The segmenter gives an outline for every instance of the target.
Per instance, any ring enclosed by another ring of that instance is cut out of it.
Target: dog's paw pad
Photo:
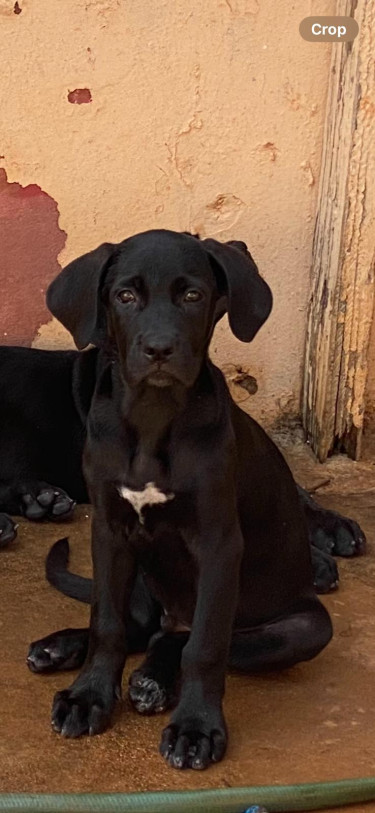
[[[0,547],[4,547],[14,540],[17,534],[17,529],[18,525],[6,514],[0,513]]]
[[[129,688],[129,696],[133,706],[141,714],[149,714],[160,713],[166,710],[168,703],[167,693],[165,687],[161,686],[157,681],[149,676],[144,675],[140,672],[134,672],[130,679]]]
[[[46,516],[48,509],[44,506],[39,503],[36,497],[29,493],[24,493],[21,498],[22,512],[25,517],[30,520],[36,521],[42,519]]]
[[[48,508],[54,501],[55,493],[52,487],[50,488],[44,488],[38,493],[36,498],[38,503],[44,508]]]
[[[35,487],[26,492],[21,495],[21,507],[23,515],[28,519],[34,521],[38,521],[43,519],[56,520],[69,518],[72,514],[76,504],[63,489],[53,487],[46,485],[36,485]]]

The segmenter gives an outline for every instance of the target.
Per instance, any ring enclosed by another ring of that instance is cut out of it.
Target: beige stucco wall
[[[292,412],[298,408],[309,283],[309,272],[330,55],[329,45],[303,42],[297,29],[302,18],[312,13],[311,0],[279,0],[172,0],[18,0],[18,4],[0,0],[0,75],[8,79],[1,82],[0,163],[12,183],[39,185],[58,205],[60,227],[68,236],[59,258],[62,265],[104,240],[119,240],[137,231],[157,227],[197,230],[204,236],[245,240],[274,292],[274,313],[251,346],[242,345],[231,337],[225,325],[218,328],[213,347],[214,358],[230,372],[240,364],[256,377],[260,390],[250,398],[252,414],[269,424],[281,411]],[[43,325],[34,341],[35,346],[57,346],[60,334],[53,325]],[[71,104],[67,95],[77,88],[91,91],[91,103]],[[335,0],[320,0],[313,13],[334,14]]]

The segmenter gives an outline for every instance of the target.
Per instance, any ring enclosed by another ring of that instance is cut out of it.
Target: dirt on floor
[[[320,486],[317,497],[323,504],[356,518],[369,538],[367,556],[340,562],[340,590],[322,599],[332,615],[335,633],[332,643],[317,659],[277,675],[257,677],[228,676],[225,705],[231,740],[224,762],[202,773],[188,771],[178,772],[165,765],[158,753],[159,734],[169,716],[140,717],[131,708],[125,694],[128,675],[141,659],[130,657],[124,677],[124,701],[117,709],[111,730],[98,737],[66,741],[50,728],[50,707],[54,692],[69,685],[72,676],[66,673],[36,677],[25,667],[28,643],[61,627],[86,626],[89,609],[56,593],[44,580],[44,560],[51,543],[68,532],[71,541],[73,570],[90,574],[89,539],[90,532],[89,509],[80,505],[72,522],[63,525],[20,523],[17,542],[0,552],[1,587],[0,742],[0,792],[119,791],[175,790],[262,784],[284,784],[375,775],[375,458],[368,456],[356,464],[343,457],[333,458],[323,466],[316,463],[308,449],[297,441],[294,446],[282,448],[302,486]],[[351,808],[355,812],[375,810],[375,803]]]

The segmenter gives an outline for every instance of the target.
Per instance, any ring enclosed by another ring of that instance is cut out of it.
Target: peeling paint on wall
[[[223,193],[216,196],[214,200],[208,203],[193,216],[191,224],[191,231],[198,233],[203,237],[213,236],[218,237],[222,233],[233,229],[247,205],[237,196],[231,193]]]
[[[0,171],[0,344],[30,345],[39,326],[48,319],[48,311],[45,304],[45,291],[49,283],[61,269],[57,257],[65,244],[66,234],[59,227],[59,214],[56,202],[35,183],[24,187],[17,183],[9,183],[4,168]]]
[[[17,0],[4,0],[0,0],[0,16],[10,16],[14,14],[20,14],[22,10],[21,6]]]
[[[278,155],[280,151],[274,143],[269,140],[258,147],[258,151],[260,155],[267,157],[269,161],[273,162],[276,161]]]
[[[92,102],[92,98],[91,91],[87,88],[78,88],[68,92],[68,96],[67,97],[69,102],[73,104],[86,104]]]
[[[40,349],[49,350],[53,349],[56,350],[77,349],[73,339],[70,333],[55,318],[50,316],[48,322],[40,326],[36,335],[32,343],[32,347]]]
[[[275,296],[271,317],[250,346],[236,341],[223,319],[215,332],[211,353],[220,367],[230,362],[256,378],[259,390],[252,396],[237,383],[232,387],[256,416],[268,424],[284,405],[283,395],[293,393],[293,406],[298,410],[309,285],[309,274],[331,47],[323,42],[317,47],[304,41],[297,30],[301,20],[310,13],[310,0],[276,3],[272,0],[200,0],[148,3],[147,8],[137,0],[66,0],[56,3],[46,0],[17,0],[22,13],[15,14],[15,0],[0,0],[0,73],[7,81],[1,85],[0,154],[9,179],[25,187],[36,184],[52,196],[44,203],[36,194],[33,204],[46,207],[44,235],[40,225],[31,229],[38,234],[39,254],[52,245],[50,260],[29,257],[29,240],[23,244],[23,255],[11,261],[8,248],[7,266],[13,267],[11,280],[2,266],[5,281],[0,330],[14,335],[14,341],[29,343],[32,327],[44,323],[33,344],[60,348],[65,336],[44,308],[43,293],[33,307],[35,317],[20,314],[41,287],[58,272],[57,249],[64,241],[58,230],[57,200],[61,226],[69,236],[59,258],[62,266],[105,240],[116,241],[152,227],[194,231],[223,240],[245,240]],[[335,0],[321,0],[320,14],[335,14]],[[13,311],[13,300],[19,302],[18,315]]]
[[[258,0],[224,0],[231,14],[235,16],[256,15],[259,10],[259,4]]]

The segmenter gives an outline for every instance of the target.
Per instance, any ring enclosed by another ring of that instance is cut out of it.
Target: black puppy
[[[58,520],[71,516],[75,502],[88,502],[88,495],[82,472],[82,456],[86,433],[86,421],[96,383],[98,351],[95,347],[85,352],[69,351],[47,351],[17,347],[0,347],[0,378],[3,383],[0,400],[0,547],[9,544],[16,536],[16,524],[9,515],[22,515],[31,520]],[[300,500],[307,522],[312,554],[315,587],[318,592],[327,592],[337,584],[338,576],[336,565],[331,555],[349,556],[363,552],[365,545],[364,534],[354,521],[320,507],[302,488],[298,487]]]
[[[222,374],[208,359],[208,347],[215,323],[227,308],[232,332],[242,341],[251,341],[271,310],[271,294],[242,243],[222,244],[168,231],[151,231],[113,245],[107,244],[70,264],[49,287],[48,302],[50,309],[71,332],[80,349],[92,343],[99,347],[95,390],[89,411],[83,468],[93,509],[92,544],[94,575],[88,653],[81,673],[70,688],[55,695],[52,717],[54,729],[67,736],[98,733],[107,727],[120,686],[127,651],[131,599],[139,566],[151,593],[164,608],[163,631],[152,640],[145,661],[132,682],[132,701],[143,697],[144,680],[165,681],[165,693],[171,696],[180,680],[179,700],[168,727],[163,732],[160,751],[172,766],[202,768],[222,758],[228,741],[222,705],[227,662],[244,671],[287,667],[317,655],[330,640],[332,632],[329,616],[314,594],[309,545],[296,487],[285,461],[261,428],[232,402]]]

